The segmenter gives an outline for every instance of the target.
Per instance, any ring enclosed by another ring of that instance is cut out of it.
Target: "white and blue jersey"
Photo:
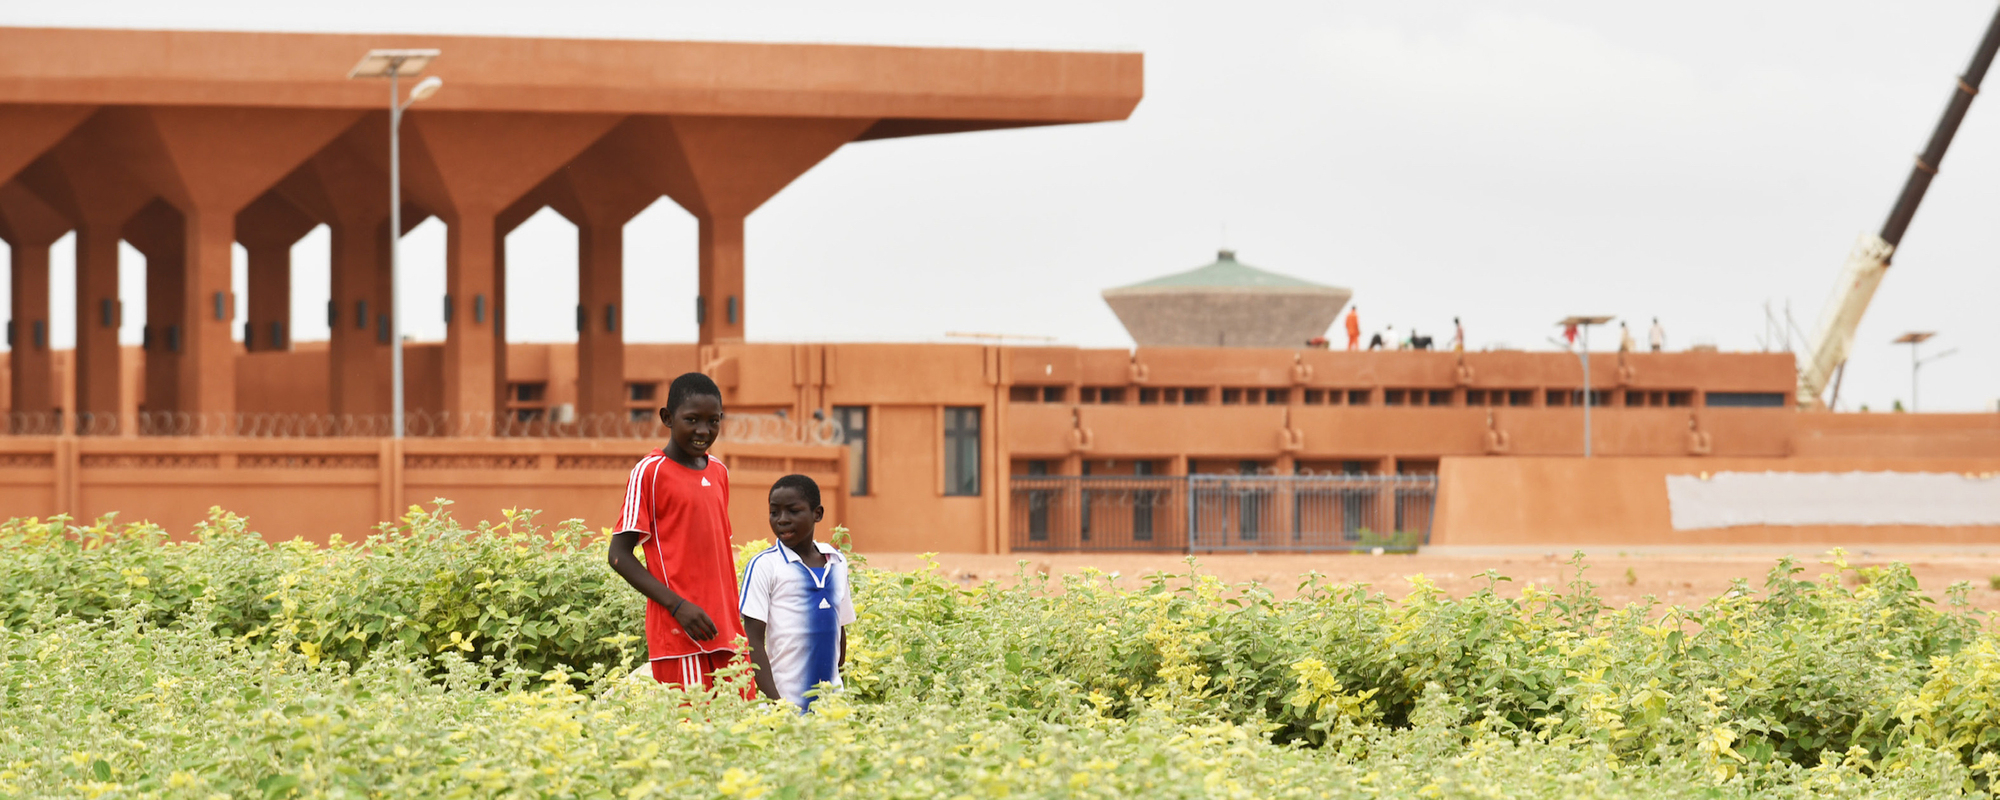
[[[745,569],[739,610],[744,618],[760,620],[766,624],[765,651],[776,688],[782,698],[806,709],[811,705],[806,693],[820,683],[841,684],[838,668],[841,629],[856,619],[845,558],[836,549],[822,542],[815,545],[826,558],[823,569],[808,568],[796,553],[780,543],[753,556]]]

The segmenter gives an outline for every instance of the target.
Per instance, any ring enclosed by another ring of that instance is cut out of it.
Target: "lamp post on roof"
[[[393,438],[402,439],[405,434],[405,393],[403,369],[403,346],[397,297],[399,274],[398,254],[400,241],[400,160],[399,131],[402,114],[410,105],[433,96],[442,85],[442,79],[435,76],[425,78],[412,88],[406,101],[401,97],[399,83],[401,77],[419,75],[441,52],[436,49],[376,49],[368,52],[350,72],[349,78],[388,78],[390,82],[389,169],[389,268],[388,307],[392,353],[392,414]]]
[[[1556,323],[1565,328],[1576,327],[1580,333],[1582,346],[1578,355],[1582,366],[1583,378],[1584,422],[1583,449],[1585,459],[1592,457],[1592,438],[1591,415],[1593,392],[1590,378],[1589,351],[1588,347],[1589,331],[1592,326],[1605,324],[1612,320],[1614,316],[1570,316]]]
[[[1918,377],[1921,366],[1956,353],[1957,348],[1952,348],[1925,358],[1919,358],[1918,349],[1921,344],[1935,336],[1936,332],[1908,332],[1894,339],[1892,343],[1909,345],[1911,350],[1912,400],[1909,410],[1914,414],[1918,409]]]

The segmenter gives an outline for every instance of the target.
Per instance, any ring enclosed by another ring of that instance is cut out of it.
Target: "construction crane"
[[[1797,399],[1800,407],[1820,407],[1820,396],[1845,362],[1860,321],[1889,266],[1894,253],[1921,202],[2000,45],[2000,9],[1996,13],[1964,74],[1959,78],[1951,98],[1925,150],[1918,156],[1898,201],[1878,234],[1863,234],[1856,243],[1843,268],[1839,282],[1822,315],[1815,334],[1800,366]]]

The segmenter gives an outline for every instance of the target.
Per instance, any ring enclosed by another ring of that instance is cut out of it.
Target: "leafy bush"
[[[959,796],[1370,797],[1919,797],[1984,791],[2000,759],[2000,643],[1961,608],[1939,610],[1896,564],[1852,588],[1836,574],[1810,582],[1783,561],[1758,590],[1745,583],[1699,608],[1605,608],[1578,569],[1567,585],[1501,593],[1502,576],[1466,598],[1449,597],[1418,575],[1406,600],[1309,577],[1290,601],[1253,585],[1228,587],[1196,570],[1130,582],[1100,573],[961,588],[935,572],[855,571],[861,618],[852,633],[846,690],[806,716],[737,695],[746,675],[713,692],[685,693],[625,676],[638,664],[641,603],[603,564],[602,539],[572,526],[537,532],[526,514],[466,531],[441,512],[415,512],[364,544],[266,544],[221,512],[184,542],[148,526],[70,528],[29,520],[0,527],[0,685],[0,795],[48,797],[954,797]]]

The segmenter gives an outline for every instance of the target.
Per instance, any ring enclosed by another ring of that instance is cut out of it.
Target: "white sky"
[[[1365,325],[1447,335],[1452,316],[1463,316],[1472,344],[1547,349],[1552,320],[1571,313],[1616,313],[1642,331],[1658,315],[1675,347],[1706,341],[1731,350],[1759,350],[1767,302],[1809,330],[1857,233],[1878,229],[1992,13],[1992,0],[1600,2],[1000,2],[695,3],[630,0],[286,3],[79,0],[0,7],[0,24],[810,41],[1139,50],[1146,54],[1146,97],[1129,122],[883,141],[847,146],[749,218],[747,323],[752,340],[936,340],[949,330],[1046,335],[1089,347],[1131,345],[1098,290],[1204,264],[1222,243],[1256,266],[1353,289]],[[1984,312],[2000,294],[2000,99],[1976,102],[1861,329],[1841,405],[1909,400],[1909,352],[1886,342],[1905,330],[1939,330],[1931,351],[1959,350],[1924,370],[1924,410],[1993,410],[2000,397],[2000,316]],[[639,341],[692,341],[695,223],[664,199],[626,229],[628,337]],[[518,341],[573,341],[574,229],[547,210],[509,238],[510,335]],[[439,337],[444,230],[432,220],[406,238],[405,321],[419,337]],[[296,339],[323,338],[327,238],[317,231],[295,250]],[[143,301],[129,278],[126,305],[134,341]],[[68,342],[67,300],[60,300],[54,328]],[[1616,326],[1595,344],[1615,348]],[[128,249],[127,276],[143,272]]]

